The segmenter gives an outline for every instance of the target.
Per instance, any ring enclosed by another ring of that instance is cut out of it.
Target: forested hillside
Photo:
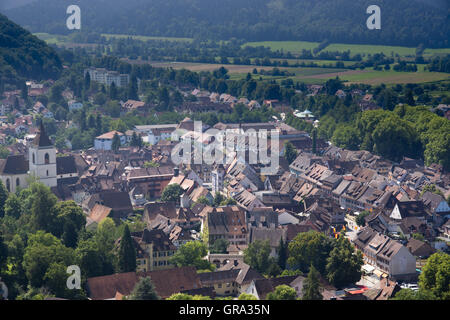
[[[5,11],[10,18],[34,32],[63,33],[71,32],[66,28],[66,10],[69,4],[78,4],[82,11],[82,30],[109,33],[132,34],[159,36],[194,37],[224,39],[237,38],[251,41],[270,40],[291,40],[328,41],[342,43],[351,43],[417,46],[422,43],[428,47],[448,47],[450,30],[449,15],[449,5],[447,0],[321,0],[185,0],[41,0],[21,7]],[[367,30],[366,21],[369,16],[366,12],[367,6],[376,4],[381,8],[381,30]]]
[[[61,71],[62,67],[61,62],[55,51],[29,32],[0,14],[0,80],[4,82],[12,82],[17,81],[19,77],[39,80],[57,77]]]

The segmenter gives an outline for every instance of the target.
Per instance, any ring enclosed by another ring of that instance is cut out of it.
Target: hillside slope
[[[60,73],[62,69],[61,61],[55,51],[51,48],[43,41],[34,36],[29,32],[0,14],[0,75],[3,81],[8,82],[15,82],[18,77],[40,80],[43,79],[56,78]]]
[[[163,36],[214,38],[227,39],[234,37],[251,41],[274,40],[300,40],[319,41],[328,40],[332,42],[416,46],[422,43],[429,47],[449,47],[450,21],[449,1],[444,0],[279,0],[79,0],[41,0],[21,7],[5,11],[9,17],[34,32],[69,33],[65,25],[67,5],[76,4],[80,6],[82,15],[82,30],[93,32]],[[381,9],[382,30],[367,30],[366,21],[369,16],[366,12],[367,7],[373,4],[379,5]]]

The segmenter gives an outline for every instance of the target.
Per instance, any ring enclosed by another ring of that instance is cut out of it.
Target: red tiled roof
[[[116,293],[119,292],[124,295],[130,294],[141,277],[150,277],[155,287],[157,294],[164,299],[175,293],[178,293],[184,290],[189,290],[196,289],[201,287],[201,282],[194,267],[182,267],[141,273],[131,272],[97,277],[87,278],[88,293],[90,298],[94,300],[99,300],[112,299],[116,297]]]

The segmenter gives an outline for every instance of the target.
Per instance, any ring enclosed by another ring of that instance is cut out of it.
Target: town
[[[411,55],[408,47],[392,47],[392,53],[370,51],[364,53],[341,49],[333,38],[301,50],[246,46],[236,37],[220,43],[198,39],[138,39],[80,31],[77,35],[45,42],[0,13],[0,300],[184,300],[177,315],[201,315],[209,318],[218,312],[212,305],[197,305],[187,300],[450,300],[450,86],[449,53],[442,42],[419,44]],[[228,304],[218,311],[228,315],[250,314],[267,315],[274,310],[268,302],[257,305]],[[388,14],[383,11],[383,30],[391,28]],[[83,16],[83,28],[91,22]]]

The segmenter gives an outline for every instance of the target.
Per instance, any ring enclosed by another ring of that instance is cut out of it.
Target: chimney
[[[174,169],[174,177],[177,177],[179,174],[179,169],[180,168],[176,167]]]

